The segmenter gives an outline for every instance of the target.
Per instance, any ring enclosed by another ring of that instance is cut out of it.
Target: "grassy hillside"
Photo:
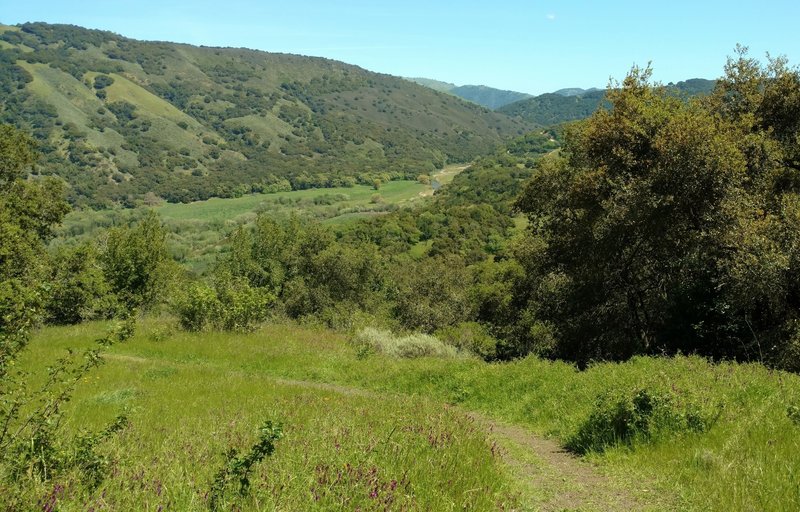
[[[197,510],[205,508],[208,487],[227,447],[245,449],[252,444],[257,426],[267,418],[284,424],[285,437],[277,442],[275,454],[255,468],[251,493],[243,498],[229,497],[245,509],[313,510],[358,507],[379,510],[391,496],[391,509],[547,510],[576,509],[587,510],[795,510],[800,504],[800,494],[793,476],[798,473],[798,422],[791,413],[800,401],[800,383],[796,375],[768,371],[759,365],[712,365],[698,358],[638,358],[626,363],[598,364],[583,373],[564,363],[529,358],[511,363],[488,364],[475,359],[395,359],[378,354],[359,355],[343,336],[328,331],[276,324],[249,335],[175,332],[169,320],[146,320],[134,340],[112,348],[107,365],[82,384],[70,407],[70,429],[101,427],[122,410],[127,410],[131,425],[103,448],[117,468],[97,491],[87,494],[72,474],[32,492],[33,502],[59,485],[71,490],[56,497],[62,507],[101,500],[109,511],[139,506]],[[639,416],[651,429],[591,450],[586,457],[600,472],[577,481],[574,473],[559,473],[541,447],[541,436],[549,436],[566,445],[579,433],[602,428],[604,413],[613,418],[615,401],[644,391],[660,399],[652,416]],[[82,347],[102,332],[103,324],[95,323],[66,328],[48,328],[38,333],[23,364],[35,372],[69,347]],[[706,430],[681,429],[665,419],[664,413],[694,417],[713,416]],[[465,415],[467,410],[523,427],[510,437],[508,428],[490,429]],[[609,504],[591,492],[603,481],[623,503]],[[587,501],[563,501],[565,496],[587,496]]]
[[[506,137],[521,134],[532,125],[407,81],[331,60],[240,49],[197,47],[179,44],[135,41],[112,33],[69,26],[34,23],[0,28],[0,88],[3,92],[0,119],[34,133],[44,154],[37,172],[62,176],[70,184],[70,200],[99,207],[115,202],[134,204],[148,192],[173,202],[234,196],[249,192],[349,186],[427,174],[449,162],[464,162],[491,150]]]
[[[420,85],[442,92],[448,92],[458,87],[454,84],[437,80],[419,77],[406,78],[407,79]]]

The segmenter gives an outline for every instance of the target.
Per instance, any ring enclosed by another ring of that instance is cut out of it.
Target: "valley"
[[[658,83],[653,65],[633,66],[604,90],[562,86],[597,82],[588,73],[540,95],[422,78],[407,79],[326,57],[134,38],[75,25],[23,21],[0,29],[0,512],[78,510],[624,511],[800,510],[800,157],[800,70],[783,57],[756,58],[737,45],[718,78]],[[552,54],[549,38],[526,66],[513,47],[467,46],[472,39],[500,45],[518,16],[504,12],[495,37],[460,30],[457,56],[510,66],[521,76],[548,78],[537,66]],[[408,49],[425,46],[425,64],[443,49],[426,43],[420,17]],[[562,16],[536,12],[540,33],[554,39]],[[295,19],[361,14],[325,4]],[[376,25],[405,15],[365,5]],[[368,52],[342,36],[329,52]],[[288,23],[273,5],[260,22]],[[392,43],[368,49],[388,56],[406,46]],[[300,25],[305,51],[318,35]],[[486,83],[513,83],[486,72]],[[470,20],[472,10],[447,13]]]

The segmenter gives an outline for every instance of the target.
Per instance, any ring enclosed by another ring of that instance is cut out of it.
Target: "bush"
[[[191,331],[221,330],[226,331],[250,331],[260,322],[266,319],[269,307],[275,299],[274,295],[263,289],[254,288],[241,281],[232,280],[219,284],[215,289],[205,284],[195,284],[191,286],[185,296],[177,301],[175,308],[182,328]]]
[[[445,343],[454,347],[462,351],[468,351],[488,361],[496,359],[497,355],[497,340],[493,338],[483,326],[476,322],[463,322],[457,325],[443,328],[436,331],[436,337]]]
[[[115,300],[99,266],[96,253],[92,245],[85,244],[72,249],[62,248],[54,256],[51,263],[49,279],[50,287],[45,307],[47,322],[58,324],[74,324],[87,320],[110,317],[116,309]]]
[[[712,407],[700,405],[695,401],[682,396],[680,401],[673,393],[643,388],[632,393],[615,391],[598,396],[591,414],[580,425],[577,431],[567,439],[566,446],[571,451],[582,454],[594,451],[601,452],[609,447],[620,444],[630,445],[636,442],[648,442],[682,433],[701,432],[707,431],[717,420],[722,410],[722,405]]]
[[[398,358],[437,357],[455,357],[459,354],[455,347],[445,344],[433,336],[419,333],[402,336],[397,336],[388,331],[371,328],[365,328],[358,333],[352,341],[359,354],[375,352]]]
[[[100,74],[95,76],[94,80],[93,85],[95,89],[100,90],[106,88],[114,83],[114,79],[107,75]]]
[[[406,329],[431,333],[441,328],[469,320],[474,317],[474,307],[469,292],[471,278],[462,259],[456,256],[427,258],[423,261],[397,269],[395,277],[397,283],[396,298],[394,306],[394,315]]]
[[[171,278],[174,274],[166,242],[167,232],[156,212],[150,211],[135,227],[114,228],[107,233],[104,249],[99,255],[106,280],[121,302],[130,308],[148,308],[153,306],[165,296]]]

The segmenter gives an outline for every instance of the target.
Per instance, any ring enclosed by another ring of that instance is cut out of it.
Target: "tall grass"
[[[149,325],[133,342],[107,356],[107,364],[82,383],[68,411],[68,431],[101,427],[121,411],[127,411],[130,426],[100,449],[115,461],[111,474],[95,492],[82,486],[79,474],[68,474],[29,488],[27,508],[34,509],[51,500],[55,510],[205,510],[209,505],[209,493],[230,448],[245,452],[257,441],[258,428],[267,418],[283,425],[283,437],[275,443],[274,454],[253,467],[248,494],[227,493],[218,509],[269,510],[484,510],[516,506],[516,495],[485,434],[466,414],[431,400],[394,394],[369,395],[344,388],[326,389],[278,379],[268,373],[253,371],[244,362],[260,362],[265,355],[261,349],[278,342],[287,348],[283,360],[302,364],[301,347],[261,331],[254,338],[214,334],[202,337],[173,334],[170,326],[156,322]],[[39,333],[22,365],[39,372],[31,378],[44,378],[43,367],[67,347],[80,347],[103,327],[97,323],[68,328],[47,329]],[[307,353],[325,354],[329,339],[306,345]]]
[[[454,404],[511,422],[566,442],[620,401],[632,400],[642,391],[666,399],[649,435],[634,435],[621,442],[604,442],[589,447],[586,457],[630,491],[675,499],[683,510],[800,510],[800,423],[794,418],[800,404],[800,377],[751,364],[712,363],[697,357],[635,358],[625,363],[602,363],[581,371],[568,364],[529,358],[513,362],[488,364],[473,358],[398,358],[375,354],[361,360],[346,338],[326,330],[273,324],[251,334],[193,334],[173,331],[165,320],[147,320],[135,340],[113,349],[109,365],[92,377],[72,406],[73,427],[104,425],[124,406],[132,410],[132,427],[111,450],[120,457],[120,478],[108,491],[120,508],[143,502],[155,509],[154,482],[168,478],[171,501],[189,509],[201,507],[203,490],[224,449],[232,445],[250,446],[256,426],[266,418],[281,420],[287,427],[276,454],[261,470],[257,493],[246,506],[278,509],[356,507],[340,502],[349,493],[370,504],[364,473],[375,465],[380,485],[413,477],[412,493],[403,506],[446,510],[485,496],[466,505],[481,510],[497,508],[497,503],[514,503],[514,491],[502,469],[487,452],[482,436],[465,416],[436,403]],[[100,323],[67,328],[48,328],[37,334],[26,364],[38,368],[68,346],[78,346],[102,331]],[[336,392],[329,388],[309,389],[293,383],[297,379],[366,390],[368,394]],[[327,481],[324,501],[308,500],[312,484]],[[331,485],[345,466],[362,468],[344,484]],[[431,445],[427,436],[453,435],[451,445]],[[702,428],[685,428],[693,414],[710,422]]]

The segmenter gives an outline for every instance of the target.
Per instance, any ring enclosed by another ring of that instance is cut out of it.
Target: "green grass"
[[[159,342],[153,334],[161,327],[149,325],[140,336],[109,354],[106,365],[86,379],[69,408],[67,431],[75,432],[83,428],[99,428],[126,409],[132,426],[106,448],[118,460],[113,473],[95,493],[87,494],[75,482],[76,474],[30,489],[31,504],[60,484],[69,490],[58,498],[59,511],[102,506],[103,510],[204,510],[206,495],[217,469],[223,466],[223,453],[231,447],[245,450],[254,443],[258,426],[268,419],[282,423],[285,437],[277,442],[275,454],[257,467],[249,497],[230,496],[224,511],[235,505],[248,510],[434,510],[489,509],[516,504],[515,492],[483,432],[465,414],[435,401],[395,394],[374,396],[345,389],[315,387],[279,379],[249,366],[233,346],[221,350],[224,338],[249,351],[252,358],[260,358],[284,343],[283,336],[292,332],[279,328],[239,340],[214,334],[203,339],[178,335]],[[24,364],[41,370],[55,355],[100,333],[101,325],[91,324],[74,328],[50,329],[40,332]],[[338,339],[322,333],[303,337],[302,348],[346,356]],[[287,358],[299,353],[300,345],[286,351]]]
[[[107,366],[92,376],[72,405],[72,425],[99,426],[125,405],[133,411],[133,428],[113,445],[126,478],[144,471],[147,481],[168,479],[174,502],[194,507],[209,475],[207,468],[219,465],[219,452],[230,443],[245,446],[253,440],[255,425],[268,417],[286,422],[287,437],[280,441],[278,454],[260,469],[259,506],[273,507],[275,483],[280,480],[288,500],[277,508],[298,509],[286,503],[323,506],[305,501],[318,464],[332,467],[361,458],[371,443],[380,443],[396,425],[418,425],[457,433],[461,442],[439,453],[410,433],[390,439],[396,451],[375,449],[366,456],[388,480],[406,469],[419,478],[415,493],[417,507],[439,509],[460,507],[469,488],[481,488],[493,503],[518,496],[505,469],[486,454],[481,438],[448,403],[528,428],[534,432],[565,441],[588,419],[598,395],[610,391],[634,391],[642,388],[668,390],[678,401],[723,408],[718,421],[705,433],[673,432],[670,436],[638,441],[587,456],[627,492],[653,497],[656,509],[709,510],[797,510],[800,506],[800,426],[788,418],[787,407],[800,404],[800,378],[752,364],[711,364],[697,357],[637,358],[623,364],[598,364],[581,373],[568,364],[528,358],[511,363],[489,364],[473,359],[430,359],[398,360],[375,355],[360,360],[344,337],[324,330],[271,324],[250,335],[182,333],[171,329],[167,320],[146,320],[135,340],[114,348]],[[68,346],[79,345],[100,332],[100,323],[68,328],[49,328],[38,332],[27,365],[41,367]],[[152,509],[157,501],[145,488],[133,491],[115,480],[108,491],[126,504],[147,502]],[[284,380],[316,382],[367,390],[374,395],[340,393],[331,388],[310,389]],[[354,440],[345,455],[330,447],[344,430],[333,425],[344,425]],[[441,475],[444,470],[472,480],[450,485]],[[496,508],[484,500],[476,509]]]
[[[266,194],[249,194],[237,198],[223,199],[217,198],[185,204],[163,204],[154,208],[160,215],[170,233],[170,242],[177,259],[193,270],[200,272],[212,265],[225,237],[239,225],[252,221],[260,211],[276,217],[286,217],[293,215],[303,218],[311,218],[337,227],[370,216],[382,214],[390,207],[404,207],[426,199],[419,194],[431,188],[414,181],[392,181],[382,185],[377,191],[370,187],[362,185],[346,188],[312,189]],[[98,211],[88,210],[71,212],[64,220],[57,243],[69,243],[95,237],[98,231],[113,226],[124,225],[144,214],[146,208]],[[381,200],[375,204],[372,197],[380,193]]]
[[[381,186],[379,190],[375,190],[371,187],[360,185],[349,187],[314,189],[266,194],[250,194],[237,198],[223,199],[217,198],[186,204],[166,204],[155,209],[165,220],[190,220],[223,221],[233,220],[242,215],[255,212],[259,208],[268,207],[277,203],[286,210],[300,209],[291,206],[305,200],[311,200],[326,196],[347,196],[336,202],[337,206],[344,208],[369,205],[373,194],[380,194],[385,202],[399,205],[416,199],[420,193],[430,187],[411,181],[391,181]],[[284,206],[280,204],[281,199],[288,201]],[[319,212],[317,211],[311,210],[311,216]],[[309,209],[304,207],[304,211]]]

